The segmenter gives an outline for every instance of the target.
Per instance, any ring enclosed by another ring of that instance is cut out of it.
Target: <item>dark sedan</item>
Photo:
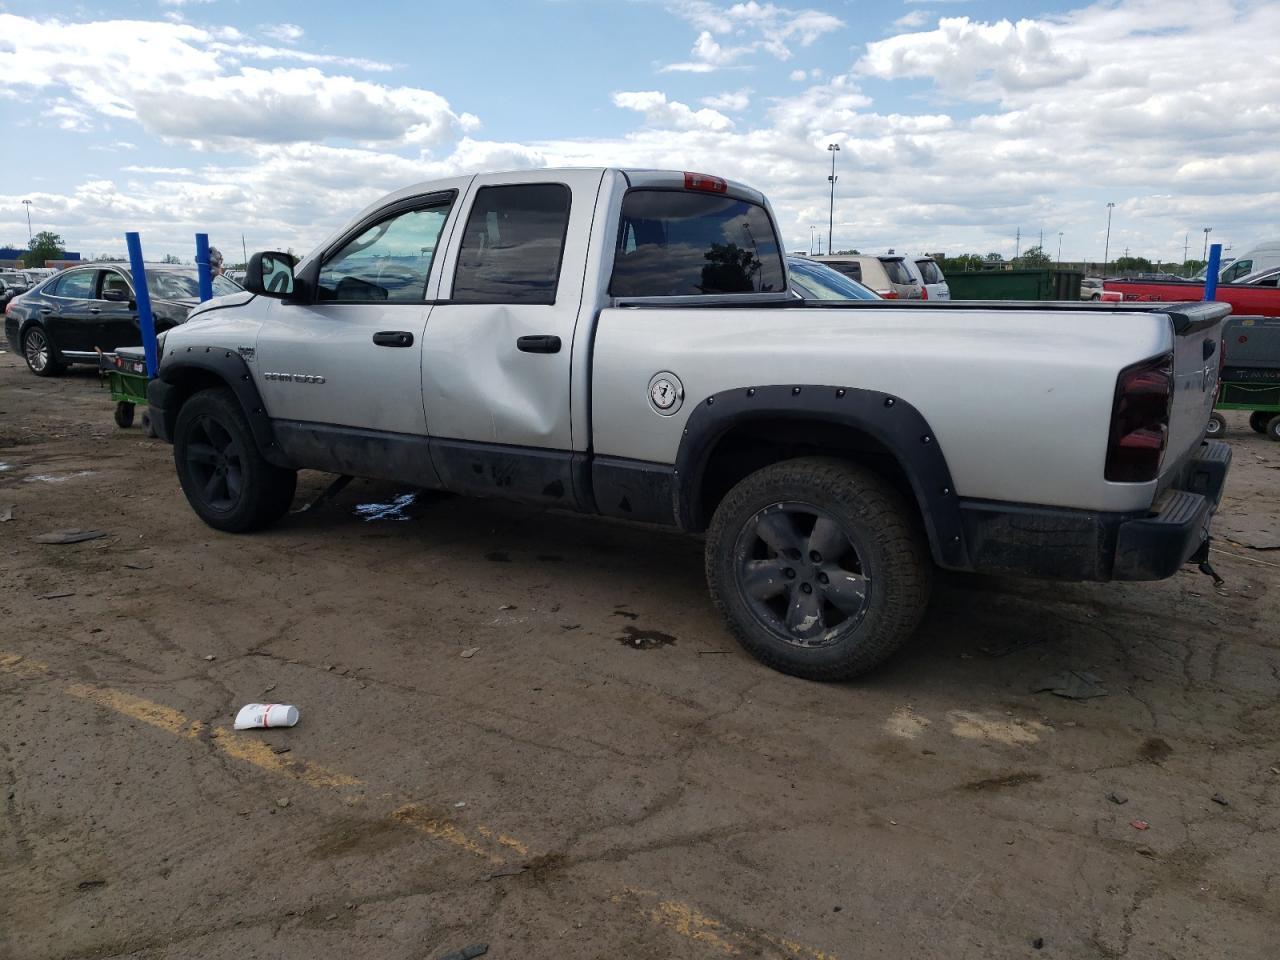
[[[0,311],[4,308],[10,301],[26,291],[31,285],[23,272],[17,271],[0,271]]]
[[[90,264],[63,270],[9,303],[5,308],[5,334],[12,348],[22,354],[32,372],[40,376],[54,376],[71,363],[97,362],[96,350],[111,351],[119,347],[141,344],[141,336],[131,276],[126,268],[112,264]],[[198,301],[198,278],[194,266],[146,266],[147,281],[157,333],[183,322]],[[241,291],[241,286],[221,276],[213,279],[214,297]]]

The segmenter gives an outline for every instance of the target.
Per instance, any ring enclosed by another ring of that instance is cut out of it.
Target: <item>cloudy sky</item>
[[[52,229],[85,254],[121,251],[125,229],[141,229],[147,256],[192,255],[192,233],[204,228],[225,252],[290,246],[304,251],[376,196],[409,183],[462,172],[558,165],[654,166],[695,170],[745,180],[771,196],[789,247],[808,249],[812,226],[827,231],[829,142],[840,142],[834,232],[837,249],[1012,253],[1019,228],[1024,249],[1042,235],[1052,257],[1061,231],[1063,258],[1102,259],[1107,201],[1115,202],[1111,251],[1181,260],[1185,236],[1198,257],[1206,227],[1237,251],[1280,232],[1280,1],[1112,0],[1087,5],[1056,0],[829,0],[807,4],[705,0],[486,0],[379,3],[209,0],[47,3],[0,3],[0,244],[26,241],[25,198],[36,230]]]

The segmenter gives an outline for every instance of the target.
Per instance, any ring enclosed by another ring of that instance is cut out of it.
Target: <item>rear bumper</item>
[[[965,536],[973,572],[1091,581],[1163,579],[1173,575],[1208,542],[1210,521],[1218,506],[1231,460],[1231,448],[1223,441],[1204,441],[1198,451],[1183,464],[1174,483],[1164,491],[1151,510],[1138,513],[1106,513],[970,500],[961,504]]]

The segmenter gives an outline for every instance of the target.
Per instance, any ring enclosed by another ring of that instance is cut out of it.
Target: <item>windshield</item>
[[[926,259],[915,261],[918,267],[926,284],[940,284],[946,281],[940,269],[935,261]]]
[[[788,259],[792,284],[805,299],[830,300],[873,300],[879,298],[873,291],[826,265],[797,257]]]
[[[891,282],[895,284],[909,285],[916,282],[904,265],[901,258],[881,258],[881,262]]]
[[[148,290],[152,297],[163,299],[199,299],[199,284],[195,269],[189,272],[168,270],[146,270]],[[213,296],[217,297],[238,292],[243,288],[224,276],[217,276],[212,279]]]

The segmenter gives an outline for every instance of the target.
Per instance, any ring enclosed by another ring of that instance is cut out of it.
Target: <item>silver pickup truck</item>
[[[1159,579],[1208,556],[1208,529],[1231,461],[1228,447],[1202,438],[1217,389],[1224,307],[1213,304],[1122,305],[801,301],[790,288],[781,239],[766,199],[746,186],[704,174],[622,169],[541,170],[454,178],[408,187],[369,207],[300,262],[277,252],[252,256],[244,293],[212,300],[165,336],[149,400],[158,433],[173,444],[177,475],[195,513],[216,529],[243,533],[277,521],[289,511],[298,469],[314,469],[678,527],[705,536],[709,589],[730,630],[750,653],[780,670],[816,680],[851,677],[879,663],[912,634],[927,604],[933,568],[1099,581]]]

